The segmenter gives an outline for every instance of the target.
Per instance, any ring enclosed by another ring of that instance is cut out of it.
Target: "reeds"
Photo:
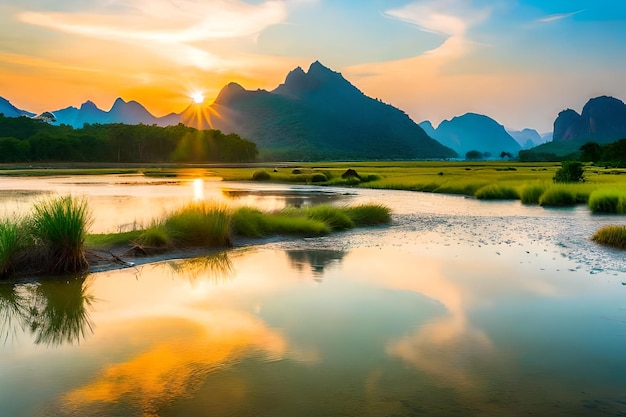
[[[601,228],[592,236],[592,240],[596,243],[620,249],[626,249],[626,225],[609,225]]]
[[[67,196],[44,199],[34,205],[32,221],[32,231],[35,242],[42,252],[44,268],[45,271],[54,274],[79,272],[85,270],[88,266],[83,247],[84,242],[91,219],[86,200]]]
[[[370,226],[389,223],[391,220],[391,209],[388,207],[381,204],[362,204],[357,206],[347,207],[343,209],[357,227],[362,226]]]
[[[230,246],[232,245],[230,234],[231,222],[231,216],[229,211],[226,207],[219,204],[203,203],[194,203],[186,206],[169,214],[162,223],[162,227],[169,242],[178,247],[207,247]]]
[[[540,199],[542,195],[545,191],[547,187],[545,184],[537,183],[532,183],[530,184],[525,184],[521,189],[519,194],[521,202],[528,205],[539,204]]]
[[[23,255],[23,251],[26,246],[26,241],[24,231],[23,222],[20,218],[16,221],[11,221],[6,218],[0,219],[0,277],[4,277],[10,274]]]

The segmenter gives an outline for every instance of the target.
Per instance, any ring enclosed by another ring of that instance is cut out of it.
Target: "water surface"
[[[315,239],[291,239],[185,260],[171,261],[77,277],[0,284],[0,416],[337,416],[504,415],[597,416],[626,415],[626,268],[624,253],[596,246],[588,238],[600,225],[623,222],[621,217],[593,216],[583,207],[553,211],[512,202],[485,203],[461,197],[404,192],[328,188],[322,192],[336,194],[335,204],[375,201],[388,203],[395,212],[391,226],[355,230]],[[180,200],[194,200],[193,181],[187,184],[115,185],[84,187],[112,205],[113,196],[130,195],[129,188],[146,187],[140,194],[148,208],[172,191]],[[273,206],[287,203],[281,196],[306,193],[307,187],[229,184],[227,189],[238,189],[235,203],[252,196],[258,204]],[[204,181],[202,198],[224,198],[219,183]]]

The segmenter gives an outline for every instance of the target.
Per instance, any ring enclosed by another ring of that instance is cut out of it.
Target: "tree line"
[[[250,162],[256,159],[258,152],[256,144],[245,139],[234,133],[226,134],[218,130],[199,130],[180,124],[173,126],[162,127],[154,125],[98,124],[86,124],[81,128],[76,129],[67,125],[54,126],[43,121],[25,117],[11,118],[0,115],[0,162],[61,162],[65,161],[78,162]]]

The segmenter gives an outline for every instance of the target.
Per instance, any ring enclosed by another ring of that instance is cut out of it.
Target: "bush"
[[[263,170],[258,170],[254,172],[252,176],[252,180],[257,181],[265,181],[270,179],[271,177],[269,173]]]
[[[500,184],[489,184],[482,187],[475,192],[475,196],[479,199],[492,200],[515,200],[519,198],[517,191],[513,188],[509,186]]]
[[[556,172],[552,180],[556,183],[571,183],[584,182],[584,171],[582,163],[577,161],[563,161],[560,167]]]
[[[608,225],[610,226],[605,226],[600,229],[593,235],[592,240],[596,243],[620,249],[626,249],[626,226],[622,225]]]
[[[328,181],[328,179],[325,174],[321,173],[316,173],[311,176],[310,181],[312,183],[319,183]]]
[[[545,192],[547,186],[540,184],[529,184],[524,186],[519,194],[522,204],[539,204],[540,199],[541,195]]]
[[[550,187],[542,194],[539,200],[539,204],[542,206],[551,206],[555,207],[572,206],[577,204],[576,195],[570,190],[566,188],[562,187]]]

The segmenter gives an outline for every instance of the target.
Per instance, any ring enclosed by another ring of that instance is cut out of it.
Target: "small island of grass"
[[[626,250],[626,225],[609,225],[601,228],[593,235],[592,240],[597,243],[603,245]]]
[[[349,207],[323,205],[301,208],[289,207],[276,212],[265,212],[249,207],[231,208],[223,204],[202,202],[187,205],[166,215],[163,219],[154,220],[149,227],[128,232],[104,234],[87,234],[91,219],[86,200],[68,196],[45,199],[35,204],[32,214],[21,218],[0,220],[0,278],[18,275],[53,274],[70,274],[89,270],[93,263],[89,260],[103,257],[95,253],[108,253],[113,261],[130,265],[111,251],[117,247],[125,250],[124,255],[130,257],[169,253],[182,254],[200,249],[232,247],[236,238],[260,238],[279,235],[293,235],[306,237],[319,236],[356,227],[372,226],[391,222],[391,209],[381,204],[366,204]]]

